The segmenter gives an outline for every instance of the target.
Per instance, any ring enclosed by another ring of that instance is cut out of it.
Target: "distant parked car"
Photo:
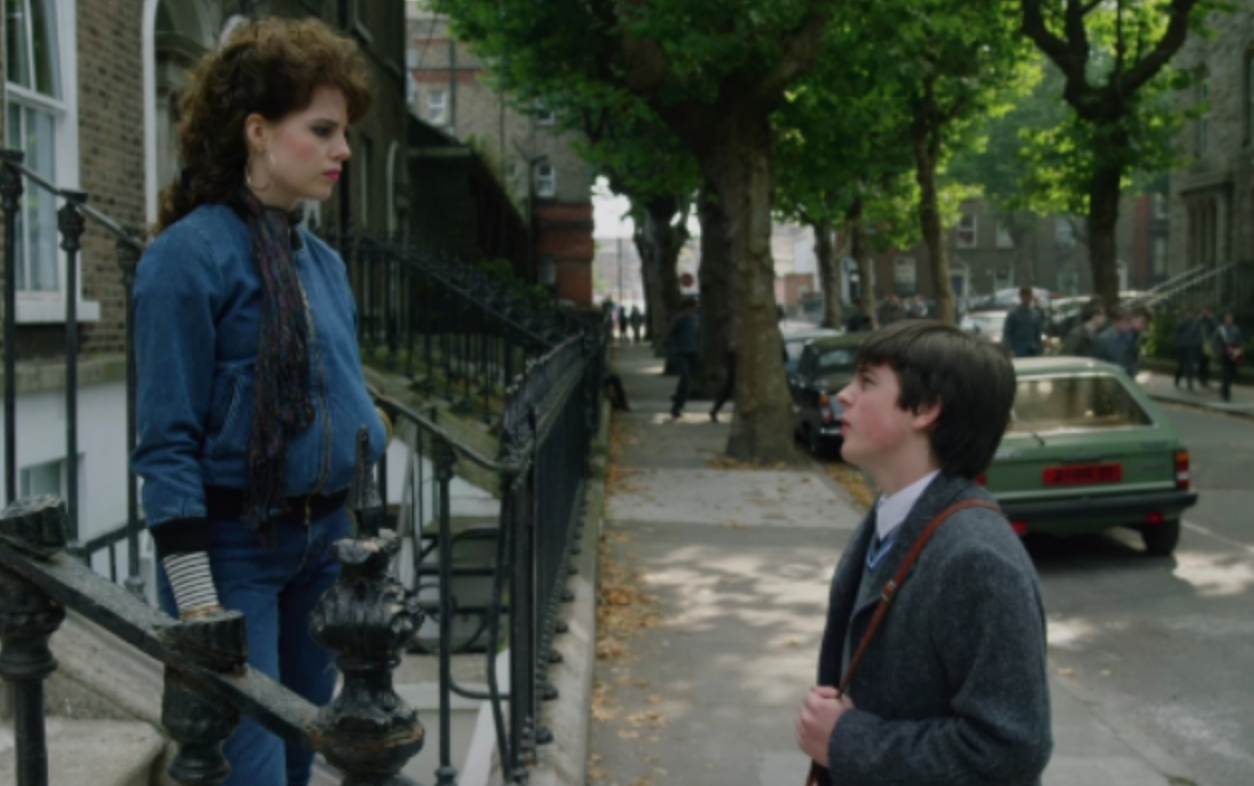
[[[812,340],[843,335],[843,331],[834,329],[809,326],[795,327],[783,330],[783,336],[786,372],[790,379],[795,373],[805,344]]]
[[[1197,494],[1190,489],[1189,454],[1173,426],[1153,401],[1115,365],[1083,358],[1048,357],[1014,359],[1017,387],[1011,422],[989,470],[982,479],[1017,531],[1062,534],[1090,533],[1125,526],[1138,531],[1149,554],[1169,556],[1178,544],[1181,514],[1197,502]]]
[[[811,340],[804,348],[799,359],[797,371],[790,379],[790,388],[793,398],[795,432],[805,443],[811,455],[819,455],[829,450],[834,453],[838,452],[842,440],[839,421],[843,408],[836,399],[837,394],[852,380],[857,352],[869,333],[851,333],[842,336]]]
[[[1004,310],[984,310],[970,312],[963,316],[959,324],[960,329],[981,336],[995,343],[1001,343],[1004,329],[1004,325],[1008,312]]]

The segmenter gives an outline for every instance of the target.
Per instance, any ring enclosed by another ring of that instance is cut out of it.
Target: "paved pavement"
[[[667,412],[673,379],[660,376],[662,363],[643,348],[619,347],[615,368],[622,376],[634,411],[617,414],[602,542],[613,563],[638,574],[642,592],[656,603],[639,616],[644,622],[621,656],[598,660],[587,785],[592,786],[726,785],[801,786],[808,765],[792,739],[795,713],[813,677],[831,573],[860,516],[849,497],[816,467],[791,471],[736,469],[719,460],[730,426],[708,421],[708,402],[693,402],[683,419],[672,423]],[[1045,776],[1046,786],[1145,786],[1191,783],[1181,765],[1140,730],[1083,692],[1062,670],[1051,674],[1055,752]]]
[[[1197,385],[1191,391],[1182,382],[1182,387],[1176,388],[1172,374],[1146,370],[1138,373],[1137,380],[1149,395],[1157,399],[1194,406],[1238,416],[1254,418],[1254,388],[1244,385],[1233,385],[1231,392],[1231,402],[1223,402],[1220,396],[1218,380],[1213,377],[1208,387]]]

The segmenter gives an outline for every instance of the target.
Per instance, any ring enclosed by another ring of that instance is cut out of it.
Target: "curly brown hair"
[[[355,124],[368,113],[372,100],[365,63],[354,42],[316,18],[293,19],[267,18],[242,23],[221,48],[206,55],[191,74],[191,83],[180,98],[181,120],[178,130],[179,155],[185,172],[162,191],[157,228],[158,233],[204,203],[230,201],[242,186],[250,152],[245,140],[245,119],[255,112],[273,123],[308,106],[317,87],[336,86],[345,95],[349,124]]]

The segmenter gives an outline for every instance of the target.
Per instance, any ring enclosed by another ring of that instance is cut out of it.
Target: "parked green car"
[[[1198,495],[1190,489],[1189,456],[1173,426],[1149,397],[1122,370],[1111,364],[1079,357],[1016,358],[1017,391],[1010,424],[992,464],[983,480],[1017,531],[1068,534],[1090,533],[1122,526],[1139,530],[1148,554],[1169,555],[1178,544],[1181,513],[1196,503]]]

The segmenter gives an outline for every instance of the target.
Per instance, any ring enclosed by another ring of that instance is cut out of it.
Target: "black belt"
[[[348,496],[348,489],[329,494],[310,494],[287,498],[287,513],[271,517],[270,523],[289,523],[306,525],[338,510],[344,506]],[[209,518],[223,520],[241,520],[244,512],[246,491],[225,487],[205,486],[206,510]]]

